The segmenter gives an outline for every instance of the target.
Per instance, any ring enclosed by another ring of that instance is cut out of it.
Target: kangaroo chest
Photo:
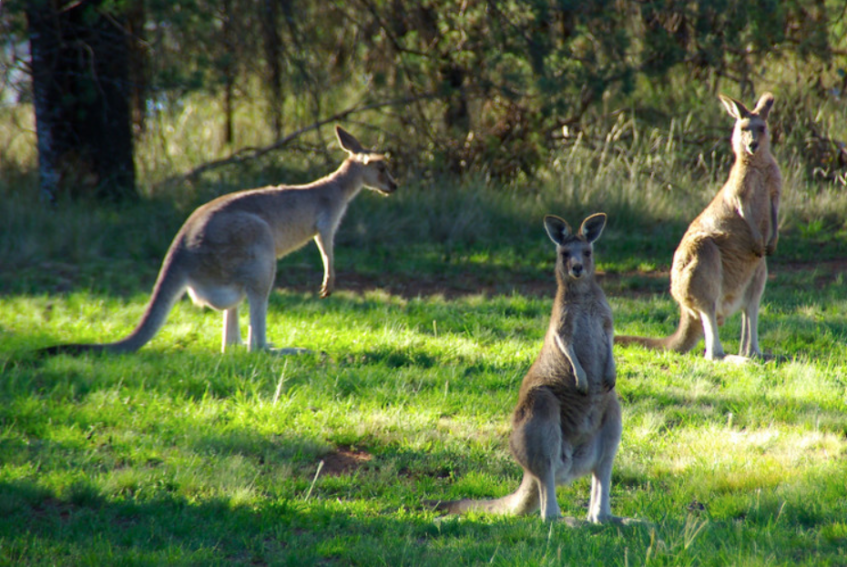
[[[598,304],[577,305],[579,306],[568,305],[563,308],[558,327],[555,331],[563,342],[571,344],[578,360],[588,376],[589,383],[600,382],[608,354],[607,344],[608,340],[605,328],[606,315]]]

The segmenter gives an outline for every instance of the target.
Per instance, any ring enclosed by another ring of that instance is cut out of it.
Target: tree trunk
[[[281,58],[282,54],[282,43],[279,31],[279,10],[280,0],[263,0],[263,25],[265,54],[267,69],[266,79],[270,92],[269,108],[275,137],[278,141],[282,136],[282,107],[283,103]]]
[[[127,42],[122,13],[103,13],[101,0],[83,0],[76,2],[64,2],[60,0],[32,0],[27,5],[41,190],[48,200],[53,201],[61,194],[117,201],[136,197],[129,98]]]
[[[147,97],[149,82],[148,48],[145,38],[144,26],[146,21],[146,11],[145,0],[132,0],[127,9],[127,32],[129,71],[131,98],[131,110],[132,122],[136,135],[144,132],[146,128],[145,120],[147,112]]]
[[[234,94],[236,53],[232,20],[233,16],[231,0],[224,0],[222,10],[224,47],[228,50],[223,56],[224,102],[224,136],[226,145],[232,145],[234,141],[234,128],[233,124],[234,104]]]

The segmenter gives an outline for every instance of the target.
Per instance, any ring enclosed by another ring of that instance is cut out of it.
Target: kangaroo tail
[[[682,310],[680,321],[675,332],[666,338],[656,338],[633,336],[615,336],[614,340],[616,344],[627,345],[638,344],[650,349],[659,350],[668,350],[682,353],[686,353],[696,346],[703,335],[703,330],[700,320],[685,310]]]
[[[424,505],[435,510],[449,514],[462,514],[473,511],[510,515],[524,515],[532,513],[538,510],[540,506],[540,501],[537,482],[525,473],[522,483],[516,492],[502,498],[489,500],[481,500],[465,499],[450,501],[440,501],[426,500]]]
[[[187,281],[184,271],[176,267],[174,261],[174,253],[170,250],[158,275],[151,297],[144,314],[134,330],[126,338],[110,343],[70,344],[57,345],[38,350],[37,353],[42,356],[52,356],[60,354],[76,355],[95,352],[128,353],[137,351],[153,337],[164,324],[170,311],[175,303],[184,293]]]

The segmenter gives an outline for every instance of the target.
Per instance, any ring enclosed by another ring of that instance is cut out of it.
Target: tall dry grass
[[[454,250],[469,246],[519,244],[544,214],[553,211],[573,219],[600,210],[610,213],[613,228],[630,234],[662,225],[684,227],[714,195],[724,181],[732,159],[728,140],[733,122],[716,102],[703,101],[701,110],[675,116],[661,126],[649,125],[635,108],[614,113],[609,124],[582,132],[564,132],[548,165],[532,179],[503,182],[486,176],[485,170],[461,177],[425,168],[407,172],[404,187],[387,205],[380,199],[362,198],[352,207],[340,238],[349,245],[363,245],[379,241],[411,244],[428,242]],[[219,108],[214,100],[197,96],[150,115],[144,133],[137,138],[135,157],[142,204],[131,209],[65,202],[51,208],[38,200],[35,137],[31,109],[24,105],[0,110],[0,201],[0,270],[8,274],[55,262],[74,264],[119,257],[129,262],[158,257],[187,213],[198,204],[225,192],[272,183],[300,183],[328,172],[343,159],[329,127],[320,135],[307,135],[291,147],[250,163],[217,169],[193,182],[162,183],[203,163],[229,155],[233,151],[220,140]],[[847,237],[847,182],[829,162],[810,168],[809,152],[818,152],[822,160],[831,159],[834,140],[847,139],[847,103],[832,97],[816,103],[790,93],[778,100],[773,117],[774,149],[786,182],[781,205],[782,232],[823,241]],[[267,145],[272,135],[259,110],[244,105],[235,116],[239,147]],[[349,126],[367,143],[382,143],[379,132],[359,124]],[[808,139],[794,129],[788,134],[786,123],[804,123]]]

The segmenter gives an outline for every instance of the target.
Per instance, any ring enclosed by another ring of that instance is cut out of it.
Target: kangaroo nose
[[[750,154],[754,154],[757,150],[759,146],[759,142],[751,142],[748,146],[748,150]]]
[[[576,276],[577,278],[581,276],[583,271],[583,267],[581,264],[577,264],[572,267],[572,272],[575,278]]]
[[[398,185],[394,179],[389,179],[385,186],[379,188],[380,192],[385,195],[392,193],[398,188]]]

